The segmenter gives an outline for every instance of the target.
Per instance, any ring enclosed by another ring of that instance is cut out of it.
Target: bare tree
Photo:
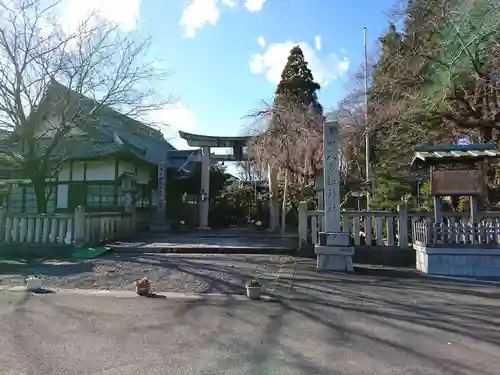
[[[253,138],[249,145],[249,156],[263,164],[275,166],[282,170],[293,174],[307,182],[316,174],[317,169],[321,167],[322,149],[322,132],[324,117],[310,108],[303,108],[292,103],[288,102],[269,105],[264,102],[264,108],[257,111],[252,115],[257,123],[266,129],[260,134]]]
[[[239,175],[240,180],[245,181],[256,181],[262,179],[262,173],[260,168],[256,164],[253,160],[243,160],[245,161],[240,161],[236,163]]]
[[[365,169],[365,135],[366,133],[364,121],[364,111],[363,104],[357,100],[357,94],[356,91],[342,100],[337,107],[329,116],[340,124],[341,140],[340,144],[342,157],[341,160],[341,177],[345,186],[352,184],[358,184],[365,179],[366,174]]]
[[[97,13],[93,13],[71,30],[57,22],[57,17],[60,1],[24,0],[0,0],[0,127],[11,132],[11,142],[19,144],[19,149],[8,147],[2,149],[3,162],[21,170],[32,181],[36,197],[38,212],[46,212],[47,200],[51,193],[45,179],[57,176],[65,156],[59,151],[61,141],[72,134],[73,130],[105,117],[126,115],[138,118],[162,106],[167,99],[160,98],[151,85],[165,79],[169,73],[161,71],[147,57],[149,42],[129,33],[122,33],[116,25],[102,20]]]
[[[305,188],[310,186],[322,164],[322,133],[324,117],[311,107],[303,107],[292,102],[280,100],[270,105],[264,102],[264,108],[257,111],[252,115],[257,126],[265,130],[254,138],[249,144],[249,157],[256,164],[268,169],[268,178],[272,196],[271,201],[276,200],[277,188],[277,175],[281,172],[283,182],[282,215],[281,229],[284,233],[288,190],[290,182],[299,184]],[[275,212],[274,202],[271,211]]]

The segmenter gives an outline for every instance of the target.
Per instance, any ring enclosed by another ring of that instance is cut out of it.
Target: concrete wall
[[[73,162],[73,171],[70,173],[70,163],[66,161],[62,166],[58,177],[58,181],[113,181],[115,178],[115,160],[112,158],[100,161]],[[133,169],[130,173],[134,173]],[[86,173],[85,170],[85,163],[86,165]]]
[[[353,258],[353,262],[358,264],[375,265],[381,265],[391,267],[398,267],[415,268],[415,250],[411,248],[405,248],[385,246],[357,246],[355,249],[355,253]]]
[[[416,243],[414,246],[416,253],[416,266],[418,270],[431,275],[455,276],[474,277],[500,277],[500,248],[479,248],[457,247],[427,247]]]
[[[385,246],[355,246],[355,250],[353,258],[353,263],[357,264],[372,265],[379,265],[391,267],[396,267],[415,268],[415,250],[411,248],[405,248]],[[309,245],[298,250],[298,257],[316,258],[316,255],[314,251],[314,246]]]
[[[149,182],[150,176],[150,168],[143,166],[139,166],[137,169],[137,183],[142,184],[146,184]]]
[[[104,180],[111,181],[115,180],[115,161],[112,159],[101,161],[91,161],[87,163],[86,181],[100,181]]]

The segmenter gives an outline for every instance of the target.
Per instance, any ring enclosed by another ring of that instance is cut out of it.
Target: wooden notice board
[[[436,196],[466,196],[483,195],[485,191],[485,182],[483,170],[477,169],[463,170],[432,170],[431,175],[431,195]]]

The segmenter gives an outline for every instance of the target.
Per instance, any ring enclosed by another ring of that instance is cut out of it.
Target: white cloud
[[[261,36],[259,36],[257,40],[259,45],[264,48],[266,44],[266,43],[265,39]]]
[[[250,12],[258,12],[262,10],[265,2],[267,0],[245,0],[245,8]]]
[[[236,5],[236,0],[191,0],[188,6],[183,11],[179,24],[184,30],[184,36],[187,38],[193,38],[198,30],[206,24],[216,25],[220,16],[220,10],[219,8],[220,4],[232,8]]]
[[[166,105],[163,109],[151,112],[148,116],[148,119],[155,124],[159,126],[168,127],[173,131],[184,130],[182,131],[193,132],[196,128],[196,117],[192,111],[184,104],[179,101],[174,103]]]
[[[234,8],[236,5],[236,0],[222,0],[222,3],[225,5],[229,6],[230,8]]]
[[[320,51],[322,46],[321,43],[321,35],[320,37],[319,35],[315,37],[315,49],[318,51]]]
[[[318,55],[317,51],[305,42],[295,43],[287,40],[287,42],[271,44],[264,53],[258,53],[253,55],[250,63],[250,70],[255,74],[264,74],[269,81],[275,84],[279,83],[282,71],[287,61],[290,51],[294,46],[299,45],[303,52],[309,68],[310,68],[316,81],[323,86],[326,86],[330,81],[335,80],[344,75],[347,71],[349,67],[349,59],[345,56],[341,58],[334,54],[331,54],[325,57]]]
[[[187,5],[183,10],[179,24],[184,30],[184,36],[187,38],[193,38],[196,34],[197,31],[207,24],[215,25],[219,22],[221,5],[230,8],[234,8],[239,4],[239,0],[189,0]],[[258,12],[263,9],[265,0],[245,0],[244,5],[249,12]]]
[[[176,147],[180,149],[184,149],[189,148],[186,142],[179,137],[178,132],[180,130],[188,132],[196,132],[196,116],[186,105],[179,101],[174,103],[166,105],[163,109],[154,111],[148,114],[147,121],[161,130],[167,140]]]
[[[141,0],[67,0],[61,4],[63,8],[60,20],[64,28],[68,31],[73,30],[84,20],[90,16],[92,12],[96,12],[98,16],[118,25],[124,31],[130,31],[136,28],[139,19]]]

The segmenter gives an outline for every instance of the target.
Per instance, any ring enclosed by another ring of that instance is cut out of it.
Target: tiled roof
[[[90,139],[73,138],[62,140],[52,153],[52,157],[55,159],[61,158],[70,159],[84,159],[109,155],[111,155],[124,150],[124,149],[112,141],[104,140],[99,141]],[[21,145],[17,143],[0,144],[0,153],[4,150],[14,154],[22,154]],[[39,150],[41,154],[47,146],[47,145],[40,141]]]
[[[153,163],[158,163],[163,161],[167,161],[167,153],[175,148],[168,142],[163,137],[160,131],[120,113],[108,107],[99,109],[98,114],[80,127],[92,138],[101,141],[105,140],[111,143],[115,143],[119,146],[128,148],[139,157]],[[52,82],[47,95],[57,95],[57,92],[63,92],[67,90],[66,87],[56,82]],[[83,108],[88,107],[88,112],[93,108],[94,103],[91,99],[83,97],[80,103]],[[100,150],[99,146],[96,151]]]
[[[500,151],[496,149],[496,145],[488,144],[473,144],[471,145],[454,145],[432,146],[417,146],[413,148],[415,154],[411,164],[413,166],[418,166],[423,165],[428,162],[434,162],[456,160],[470,160],[490,158],[500,158]]]
[[[168,164],[170,168],[174,168],[182,172],[188,172],[193,171],[196,164],[196,162],[189,160],[189,156],[195,154],[200,154],[200,149],[195,149],[193,150],[175,150],[169,151],[168,156]]]
[[[83,124],[78,126],[86,133],[85,137],[63,139],[51,155],[55,158],[61,157],[70,158],[89,158],[110,155],[122,151],[129,151],[142,159],[155,164],[162,162],[167,162],[167,166],[188,171],[194,168],[195,162],[188,160],[188,156],[198,150],[178,150],[164,139],[160,131],[120,113],[108,107],[99,109],[98,114],[90,118]],[[0,150],[8,150],[12,153],[21,153],[21,146],[10,138],[4,139],[0,138]],[[44,98],[60,95],[68,90],[65,86],[53,81],[48,88]],[[91,111],[95,104],[93,100],[80,95],[79,102],[80,106],[85,110]],[[40,140],[40,153],[45,148],[44,144],[51,140]],[[79,95],[75,91],[74,96]]]

